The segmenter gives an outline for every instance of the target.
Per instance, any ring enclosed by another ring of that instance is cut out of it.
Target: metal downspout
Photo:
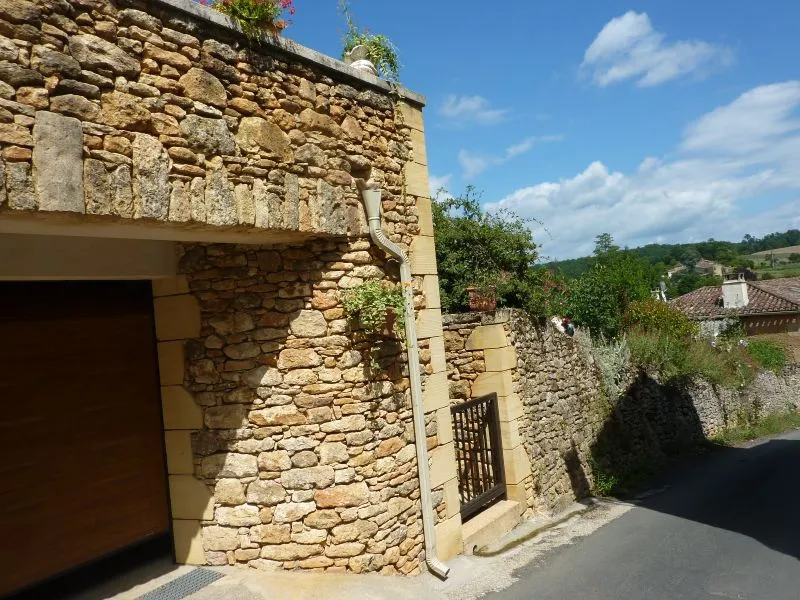
[[[367,183],[361,190],[367,214],[370,235],[374,243],[392,257],[399,261],[401,281],[405,300],[405,331],[411,389],[411,395],[416,452],[418,467],[425,548],[426,562],[430,570],[442,579],[447,578],[450,569],[437,558],[433,509],[423,403],[419,352],[416,325],[416,316],[413,303],[412,276],[408,256],[402,248],[387,238],[381,228],[381,197],[382,191]]]

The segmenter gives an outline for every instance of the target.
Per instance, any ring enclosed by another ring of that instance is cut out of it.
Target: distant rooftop
[[[724,309],[722,303],[722,286],[707,286],[674,299],[669,303],[674,307],[695,319],[702,319],[789,312],[800,312],[800,277],[751,282],[747,282],[749,302],[746,307],[731,309]]]

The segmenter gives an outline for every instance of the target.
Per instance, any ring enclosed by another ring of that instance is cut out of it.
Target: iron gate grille
[[[505,495],[505,483],[502,450],[500,434],[497,394],[493,393],[450,407],[453,419],[455,450],[459,479],[459,487],[462,520],[466,520],[494,501]]]

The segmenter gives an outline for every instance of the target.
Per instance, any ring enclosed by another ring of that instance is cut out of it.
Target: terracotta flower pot
[[[470,311],[477,312],[491,311],[496,309],[497,302],[494,290],[487,292],[480,292],[474,287],[472,286],[467,288]]]

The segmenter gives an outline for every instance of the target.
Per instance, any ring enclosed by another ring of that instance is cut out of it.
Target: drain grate
[[[212,570],[198,568],[167,583],[139,597],[139,600],[181,600],[195,593],[219,579],[225,576]]]

